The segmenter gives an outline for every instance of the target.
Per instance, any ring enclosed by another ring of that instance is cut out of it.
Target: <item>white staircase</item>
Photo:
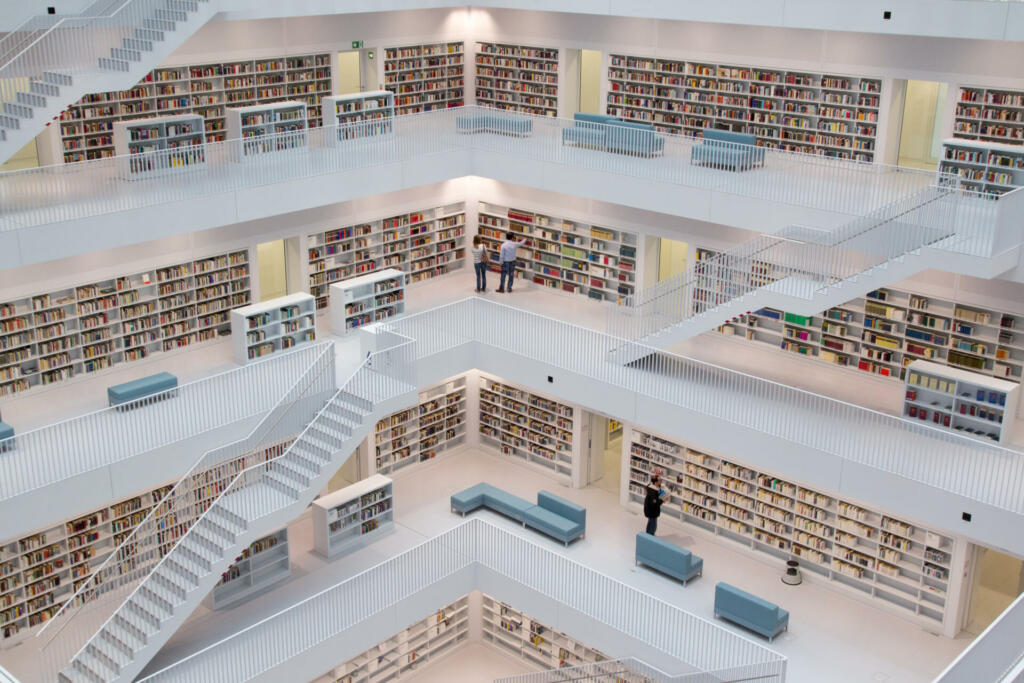
[[[218,0],[103,0],[93,4],[81,14],[59,18],[48,16],[34,18],[0,39],[0,164],[8,159],[44,129],[46,124],[87,93],[128,89],[163,60],[217,12]]]
[[[285,452],[277,458],[242,471],[77,653],[58,675],[60,682],[132,681],[211,590],[236,557],[255,540],[300,515],[369,432],[378,418],[394,410],[397,400],[403,407],[416,403],[416,388],[363,366],[346,386],[331,398]]]

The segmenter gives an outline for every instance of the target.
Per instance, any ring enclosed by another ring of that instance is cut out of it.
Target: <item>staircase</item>
[[[0,39],[0,163],[9,159],[67,107],[88,93],[128,89],[161,62],[216,13],[218,0],[101,0],[80,14],[61,18],[49,15],[34,18]]]
[[[363,366],[324,406],[285,452],[271,461],[243,470],[78,652],[56,677],[63,683],[132,681],[220,579],[233,561],[251,542],[301,515],[381,416],[416,402],[416,388]]]

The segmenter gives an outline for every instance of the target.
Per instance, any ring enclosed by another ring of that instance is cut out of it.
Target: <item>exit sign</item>
[[[362,48],[363,44],[363,41],[352,41],[352,49],[357,49]]]

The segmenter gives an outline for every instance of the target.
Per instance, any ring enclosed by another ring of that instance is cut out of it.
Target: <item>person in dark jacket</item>
[[[644,503],[644,514],[647,519],[646,534],[655,535],[657,527],[657,521],[661,511],[661,507],[668,495],[666,491],[661,488],[661,481],[660,474],[656,472],[651,475],[651,479],[649,483],[646,487],[646,493]]]

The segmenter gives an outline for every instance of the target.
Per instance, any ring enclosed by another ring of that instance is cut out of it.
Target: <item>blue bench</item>
[[[108,404],[120,410],[126,410],[178,395],[176,391],[169,391],[177,388],[178,384],[176,376],[166,372],[156,374],[108,387]]]
[[[452,495],[450,501],[451,509],[463,515],[480,507],[489,508],[556,539],[566,544],[585,535],[586,517],[585,508],[546,491],[538,492],[536,504],[508,493],[489,484],[482,482]]]
[[[649,124],[622,120],[616,117],[576,112],[573,127],[562,129],[562,143],[617,153],[649,157],[663,153],[665,141],[663,137],[656,135],[653,125]]]
[[[704,128],[702,135],[702,142],[693,146],[691,153],[691,163],[719,168],[730,168],[735,171],[748,170],[756,166],[763,166],[765,157],[765,149],[756,146],[756,135]]]
[[[636,534],[635,559],[636,564],[642,564],[651,568],[680,580],[685,584],[694,577],[702,575],[703,560],[687,550],[655,536],[642,532]]]
[[[15,434],[13,427],[5,422],[0,422],[0,452],[5,452],[13,449],[15,445],[13,438]],[[11,439],[10,442],[6,440]]]
[[[532,120],[528,118],[492,112],[485,112],[460,115],[456,117],[456,128],[458,132],[466,133],[489,132],[524,137],[529,136],[532,132]]]
[[[719,582],[716,586],[714,608],[715,616],[724,618],[747,628],[768,638],[770,641],[781,632],[788,629],[789,613],[776,605],[723,582]]]

